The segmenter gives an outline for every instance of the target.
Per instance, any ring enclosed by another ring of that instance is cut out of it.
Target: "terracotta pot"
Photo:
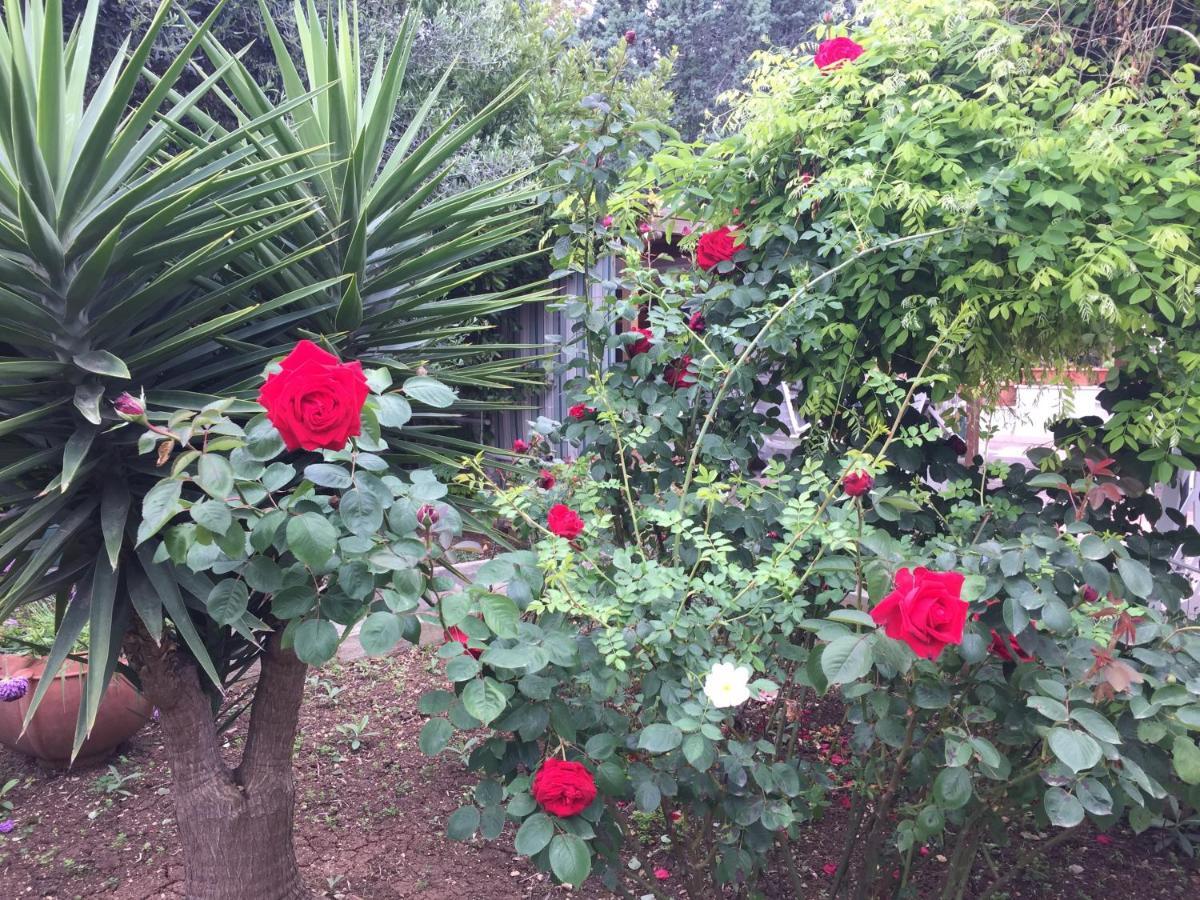
[[[69,766],[86,665],[67,660],[47,691],[25,734],[21,734],[23,720],[45,667],[43,660],[27,656],[0,655],[0,677],[27,677],[30,687],[26,696],[14,702],[0,703],[0,744],[31,756],[47,767],[64,768]],[[101,763],[148,721],[152,712],[152,705],[122,676],[114,674],[102,699],[92,732],[82,746],[73,768],[83,768]]]

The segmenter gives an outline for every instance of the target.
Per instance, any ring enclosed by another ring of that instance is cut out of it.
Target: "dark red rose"
[[[361,430],[361,412],[369,392],[366,379],[358,362],[344,363],[309,340],[302,340],[282,362],[280,370],[268,376],[259,393],[259,403],[265,407],[269,419],[279,432],[288,450],[343,449],[351,437],[359,435]]]
[[[573,510],[563,504],[556,504],[549,509],[547,520],[549,530],[554,534],[572,540],[579,536],[584,530],[584,524],[582,518]]]
[[[460,643],[471,656],[478,658],[484,651],[480,648],[472,648],[468,646],[469,639],[468,635],[457,626],[452,626],[445,631],[445,638],[447,642],[454,641]]]
[[[968,446],[965,440],[960,436],[956,434],[952,434],[945,438],[945,443],[954,451],[956,455],[961,457],[966,454],[968,450]]]
[[[522,439],[518,438],[513,441],[512,446],[513,453],[523,454],[529,451],[530,446],[529,443]]]
[[[629,333],[641,335],[640,339],[626,347],[627,354],[631,357],[648,352],[651,348],[651,340],[653,337],[653,333],[651,329],[643,327],[630,329]]]
[[[1082,592],[1082,597],[1084,601],[1089,603],[1096,602],[1099,598],[1099,593],[1095,588],[1090,585],[1085,585]]]
[[[549,814],[564,818],[576,815],[586,809],[596,799],[597,791],[593,777],[583,764],[551,757],[545,760],[534,776],[531,785],[531,793],[536,802]]]
[[[664,371],[664,380],[671,386],[677,389],[684,389],[695,385],[694,372],[690,369],[692,361],[692,356],[685,354],[669,364]]]
[[[696,249],[696,262],[703,270],[710,270],[723,261],[731,261],[737,252],[744,249],[745,245],[736,241],[731,230],[727,225],[720,228],[703,234],[699,239]]]
[[[584,403],[580,403],[573,406],[568,409],[568,415],[572,418],[578,420],[583,420],[596,412],[595,408],[587,407]]]
[[[538,478],[538,486],[544,490],[550,490],[555,486],[556,482],[555,476],[548,469],[541,469]]]
[[[703,334],[706,329],[706,319],[700,311],[695,311],[690,316],[687,323],[687,327],[694,333],[699,334]]]
[[[946,645],[960,643],[968,611],[968,604],[960,598],[965,575],[955,572],[934,572],[918,566],[913,571],[903,567],[897,571],[893,590],[870,613],[875,622],[884,628],[889,637],[907,643],[917,655],[929,659],[935,659]]]
[[[624,39],[627,44],[632,45],[636,43],[636,32],[632,29],[626,31],[624,35]]]
[[[842,481],[843,490],[848,496],[857,497],[867,494],[872,488],[874,484],[873,476],[862,470],[846,474]]]
[[[123,392],[113,401],[113,405],[116,412],[124,416],[135,417],[142,416],[145,412],[144,407],[140,400],[127,392]]]
[[[822,70],[839,65],[846,61],[852,61],[858,58],[863,52],[864,48],[848,37],[836,37],[820,43],[814,57],[815,66]]]
[[[996,629],[991,629],[991,642],[988,649],[990,653],[1007,662],[1019,661],[1024,662],[1032,661],[1034,657],[1026,652],[1020,645],[1015,635],[1009,633],[1007,643]]]

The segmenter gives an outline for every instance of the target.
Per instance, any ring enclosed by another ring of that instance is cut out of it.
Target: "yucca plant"
[[[218,396],[241,398],[227,413],[250,413],[261,370],[304,336],[394,374],[396,387],[377,417],[384,426],[406,426],[401,456],[448,461],[473,445],[451,427],[454,410],[472,408],[451,386],[508,389],[530,381],[517,360],[496,360],[497,347],[469,343],[489,315],[536,295],[524,288],[472,297],[470,282],[508,266],[502,247],[528,227],[527,193],[511,190],[513,179],[455,195],[438,193],[448,160],[520,87],[463,124],[427,122],[428,103],[398,139],[391,132],[415,25],[410,19],[392,53],[361,89],[353,11],[339,10],[327,39],[313,7],[300,14],[307,87],[272,26],[286,85],[285,97],[272,102],[209,31],[223,4],[193,29],[182,54],[160,73],[145,69],[152,43],[175,14],[165,0],[137,46],[125,46],[89,95],[87,77],[100,1],[94,0],[64,37],[61,0],[6,0],[0,32],[0,544],[0,618],[28,600],[54,597],[60,622],[34,708],[87,624],[89,673],[75,738],[77,749],[92,727],[106,684],[120,666],[160,707],[176,780],[174,795],[188,870],[189,896],[267,898],[302,894],[291,845],[291,748],[303,686],[303,664],[261,633],[272,626],[267,598],[255,598],[255,614],[222,624],[209,616],[194,579],[138,533],[145,497],[164,472],[137,451],[137,437],[114,410],[113,403],[127,391],[154,409],[200,410]],[[264,663],[251,701],[250,738],[262,776],[252,784],[221,760],[215,720],[227,687],[259,659]],[[238,125],[223,128],[200,108],[211,101],[228,104]]]

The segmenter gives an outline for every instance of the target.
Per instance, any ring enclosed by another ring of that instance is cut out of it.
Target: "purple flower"
[[[158,722],[160,719],[160,712],[159,708],[155,707],[152,710],[151,717],[153,721]]]
[[[141,402],[126,391],[117,397],[113,404],[116,411],[124,416],[137,417],[143,415],[145,411]]]
[[[0,834],[7,834],[13,831],[15,827],[15,821],[8,819],[0,822]]]
[[[29,682],[27,678],[22,677],[0,679],[0,702],[13,702],[21,699],[28,693],[29,687]]]
[[[4,621],[4,627],[8,628],[12,628],[19,627],[19,621],[14,618],[10,618]],[[7,566],[5,570],[7,572]]]

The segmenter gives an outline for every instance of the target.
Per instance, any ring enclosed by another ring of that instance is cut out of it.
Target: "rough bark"
[[[291,651],[280,650],[278,634],[272,637],[263,656],[241,763],[232,770],[223,760],[211,705],[200,684],[200,674],[188,656],[167,641],[158,647],[145,634],[130,636],[126,653],[140,676],[146,696],[157,706],[173,778],[173,800],[184,856],[186,896],[191,900],[299,900],[313,896],[303,885],[293,846],[294,785],[292,755],[306,668]]]

